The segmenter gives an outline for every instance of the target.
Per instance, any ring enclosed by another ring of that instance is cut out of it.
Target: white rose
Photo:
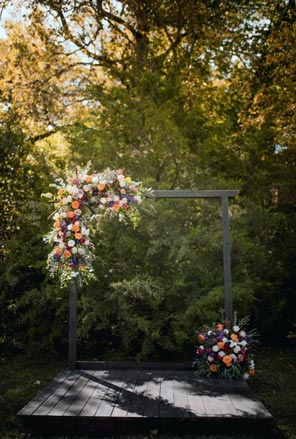
[[[207,358],[209,362],[211,362],[215,359],[213,357],[209,356]]]
[[[78,197],[81,198],[83,197],[84,193],[85,192],[81,189],[79,189],[78,192]]]
[[[246,338],[246,332],[244,331],[240,331],[239,335],[244,338],[245,336]]]
[[[71,250],[72,253],[75,254],[77,253],[77,247],[73,247]]]
[[[93,183],[97,184],[99,180],[98,176],[96,175],[92,177],[94,178],[92,179]]]
[[[224,351],[219,351],[218,354],[220,357],[224,357],[226,355]]]
[[[75,241],[73,240],[69,240],[68,243],[69,248],[70,247],[74,247],[75,245]]]
[[[77,187],[76,189],[72,191],[72,196],[75,200],[76,199],[79,197],[79,193]]]
[[[234,347],[234,353],[236,353],[236,354],[240,352],[241,350],[239,346],[238,345]]]
[[[213,352],[218,352],[219,350],[219,346],[215,345],[212,347]]]
[[[225,343],[228,342],[228,338],[224,337],[223,337],[222,341]]]
[[[107,198],[102,197],[100,200],[101,203],[104,204],[105,204],[107,200],[105,199]]]
[[[236,325],[234,326],[233,327],[233,331],[235,332],[239,332],[240,330],[240,328]]]
[[[240,345],[244,347],[248,345],[246,344],[248,344],[246,340],[244,340],[240,342]]]
[[[85,254],[85,250],[83,248],[79,248],[78,251],[78,252],[80,255],[84,255]]]
[[[228,329],[224,329],[224,334],[228,335],[229,334],[229,330]]]
[[[142,200],[143,201],[141,197],[139,196],[135,196],[135,200],[139,205],[142,204]]]
[[[86,227],[82,227],[81,230],[82,235],[85,236],[89,236],[90,231]]]

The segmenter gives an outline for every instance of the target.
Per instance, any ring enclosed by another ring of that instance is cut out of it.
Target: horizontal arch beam
[[[234,197],[239,194],[239,190],[156,190],[152,192],[156,198],[215,198],[230,197]]]

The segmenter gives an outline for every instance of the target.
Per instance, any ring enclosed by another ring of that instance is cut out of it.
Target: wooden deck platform
[[[26,430],[34,434],[48,435],[63,434],[79,436],[98,436],[146,433],[156,429],[159,433],[205,434],[226,433],[266,432],[272,426],[272,417],[260,401],[259,402],[244,381],[230,381],[199,378],[189,366],[181,364],[129,363],[91,363],[78,362],[76,371],[64,370],[42,391],[18,413]]]

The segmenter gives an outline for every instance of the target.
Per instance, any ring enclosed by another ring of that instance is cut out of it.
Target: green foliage
[[[2,257],[0,270],[1,342],[7,350],[13,347],[50,352],[65,349],[67,334],[67,293],[49,280],[45,272],[47,249],[41,242],[49,227],[47,217],[52,210],[40,201],[40,193],[48,191],[48,185],[68,167],[86,164],[90,159],[94,170],[125,167],[132,178],[156,189],[199,189],[240,188],[240,197],[231,201],[230,210],[234,307],[242,315],[249,315],[265,340],[282,341],[295,323],[294,313],[296,280],[295,156],[295,6],[293,2],[249,1],[239,5],[232,2],[140,2],[112,2],[98,3],[78,2],[73,10],[67,2],[36,2],[32,0],[23,3],[32,6],[27,26],[8,25],[8,41],[1,41],[0,96],[1,123],[0,128],[1,167],[0,171],[1,247]],[[200,324],[215,321],[218,309],[223,305],[223,282],[220,205],[214,200],[156,200],[135,232],[115,222],[103,224],[97,236],[96,280],[79,293],[79,323],[80,351],[83,356],[146,359],[191,357],[194,331]],[[47,10],[38,8],[46,3]]]
[[[17,228],[18,211],[19,207],[24,201],[26,197],[26,192],[23,184],[29,170],[23,167],[24,158],[26,154],[26,150],[23,144],[24,136],[20,129],[4,125],[0,128],[0,148],[1,154],[0,177],[0,209],[1,221],[0,244],[0,254],[2,258],[6,251],[6,243],[15,232]],[[30,178],[30,174],[27,176]]]

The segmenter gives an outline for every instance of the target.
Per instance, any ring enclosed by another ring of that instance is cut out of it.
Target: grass
[[[274,438],[296,439],[296,350],[289,349],[261,348],[256,360],[257,374],[250,382],[250,386],[272,414],[275,420],[277,429],[274,433]],[[16,416],[17,411],[21,408],[64,367],[63,361],[55,359],[29,359],[24,355],[5,358],[0,358],[0,435],[0,439],[23,439],[27,436],[22,433],[21,426]],[[255,439],[263,436],[252,436],[242,435],[229,437],[227,439]],[[227,436],[199,436],[198,439],[226,439]],[[148,439],[154,439],[153,432]],[[141,439],[146,439],[142,435]]]
[[[27,437],[21,431],[21,425],[19,421],[16,417],[16,413],[36,394],[38,390],[43,388],[64,366],[61,361],[55,360],[44,360],[27,358],[26,356],[22,355],[16,357],[0,358],[0,408],[0,435],[1,439],[17,439]]]
[[[269,410],[273,416],[277,427],[288,439],[296,439],[296,349],[287,349],[265,348],[258,353],[256,361],[257,367],[257,373],[253,380],[251,380],[250,385],[253,390]]]

